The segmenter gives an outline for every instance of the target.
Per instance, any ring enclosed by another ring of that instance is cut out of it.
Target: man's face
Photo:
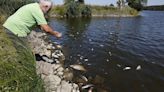
[[[44,14],[48,13],[48,12],[51,8],[51,6],[49,5],[44,5],[42,11],[43,9]]]

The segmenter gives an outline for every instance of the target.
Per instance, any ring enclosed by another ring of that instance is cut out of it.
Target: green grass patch
[[[134,9],[129,7],[129,6],[124,7],[121,9],[117,8],[119,7],[107,6],[90,6],[92,10],[92,15],[128,15],[137,16],[139,12],[138,11]]]
[[[27,42],[21,40],[20,38],[16,37],[12,37],[12,39],[2,31],[5,29],[0,29],[0,92],[44,92],[43,83],[40,77],[36,74],[35,59],[30,49],[27,44]]]
[[[117,8],[119,7],[109,6],[102,6],[90,5],[86,7],[90,7],[91,11],[92,14],[90,15],[119,15],[132,16],[136,16],[140,13],[138,11],[128,6],[126,6],[121,9]],[[63,16],[65,15],[67,11],[66,10],[66,6],[62,5],[60,6],[54,6],[52,10],[51,11],[51,15]],[[83,7],[85,6],[81,5],[77,6],[80,8],[77,10],[83,10]]]
[[[3,29],[2,25],[7,18],[9,16],[15,12],[19,7],[28,3],[34,2],[34,0],[0,0],[0,14],[1,12],[0,19],[0,92],[45,92],[44,90],[43,83],[40,77],[36,73],[35,60],[34,56],[31,51],[31,50],[28,45],[27,41],[23,40],[20,38],[8,35],[4,32],[4,27]]]

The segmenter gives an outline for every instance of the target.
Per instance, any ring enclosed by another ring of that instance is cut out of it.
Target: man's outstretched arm
[[[40,26],[44,31],[49,33],[53,35],[58,38],[59,38],[63,35],[62,34],[56,31],[53,31],[53,30],[49,25],[45,24],[41,24]]]

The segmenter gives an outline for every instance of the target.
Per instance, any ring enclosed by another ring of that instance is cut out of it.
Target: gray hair
[[[51,0],[39,0],[39,3],[42,5],[46,5],[52,7],[53,3]]]

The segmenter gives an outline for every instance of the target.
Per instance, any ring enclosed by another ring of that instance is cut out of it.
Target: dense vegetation
[[[126,1],[130,7],[131,7],[139,11],[141,11],[146,4],[147,4],[147,0],[126,0]]]
[[[135,9],[128,7],[130,6],[125,6],[122,8],[121,9],[117,7],[111,6],[90,6],[92,11],[92,15],[104,15],[102,16],[111,15],[116,15],[123,16],[121,15],[130,16],[137,16],[138,15],[138,11],[135,10]]]
[[[150,6],[144,7],[144,10],[149,10],[160,11],[164,11],[164,5],[159,5],[161,6]]]
[[[51,10],[51,15],[61,16],[70,17],[89,16],[93,15],[94,16],[100,16],[113,15],[117,15],[134,16],[138,15],[138,11],[137,10],[126,5],[124,4],[128,3],[123,0],[118,0],[117,4],[118,4],[116,8],[113,4],[108,5],[110,6],[105,6],[87,5],[86,6],[84,0],[64,0],[64,5],[58,6],[53,7],[52,12]],[[133,3],[130,0],[129,1],[129,3]]]
[[[0,14],[1,12],[0,19],[0,92],[42,92],[44,91],[43,84],[40,78],[40,77],[37,76],[36,72],[35,63],[35,59],[29,47],[28,46],[27,41],[23,41],[16,37],[9,38],[9,35],[6,35],[3,30],[5,30],[2,28],[2,24],[6,19],[9,15],[10,15],[20,7],[25,4],[30,3],[35,1],[31,0],[0,0]]]
[[[19,8],[24,5],[28,3],[34,2],[36,0],[0,0],[0,14],[1,12],[0,19],[0,24],[2,24],[6,18],[7,17],[12,14]]]
[[[84,4],[84,0],[74,1],[76,0],[65,0],[65,1],[64,5],[60,6],[55,6],[52,10],[52,14],[56,14],[62,16],[70,17],[85,16],[91,16],[91,11],[90,7]]]

